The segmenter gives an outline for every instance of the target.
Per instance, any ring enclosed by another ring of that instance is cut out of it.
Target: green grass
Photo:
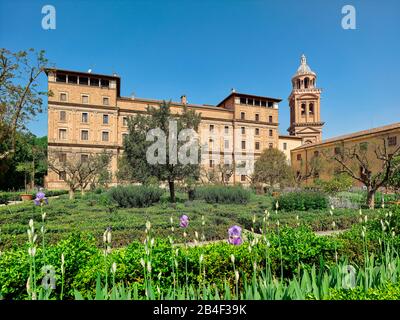
[[[147,208],[119,208],[111,207],[103,202],[104,194],[89,193],[81,198],[78,194],[76,199],[71,201],[64,194],[57,199],[50,199],[49,205],[44,207],[47,214],[47,238],[50,243],[55,243],[74,231],[83,231],[94,235],[100,244],[105,229],[111,225],[113,232],[113,242],[116,247],[122,247],[136,240],[143,240],[145,235],[145,224],[147,220],[151,221],[153,231],[161,238],[170,235],[170,217],[172,216],[176,225],[182,213],[190,216],[190,225],[200,233],[204,232],[207,241],[225,239],[227,235],[227,229],[236,223],[249,231],[253,226],[252,218],[256,215],[255,232],[259,230],[265,210],[271,208],[274,200],[271,196],[252,194],[250,200],[247,204],[209,204],[201,200],[187,201],[186,194],[178,194],[178,203],[174,205],[167,202],[167,193],[162,198],[161,202]],[[37,222],[41,222],[40,208],[35,207],[32,202],[6,206],[0,206],[0,249],[5,249],[26,242],[26,231],[28,222],[31,218]],[[302,212],[271,212],[270,220],[273,226],[278,219],[281,225],[296,226],[298,222],[308,225],[315,231],[330,230],[333,219],[339,229],[346,229],[359,220],[358,210],[342,209],[335,209],[333,217],[329,215],[329,210],[318,210]],[[363,209],[363,213],[373,217],[379,210],[371,211]],[[188,241],[194,241],[194,234],[188,234]],[[205,218],[205,226],[202,228],[201,219],[202,214]],[[295,219],[299,215],[299,222]],[[182,241],[182,237],[177,240]]]

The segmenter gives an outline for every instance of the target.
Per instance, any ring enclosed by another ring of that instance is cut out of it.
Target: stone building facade
[[[113,76],[57,69],[48,69],[47,73],[48,77],[48,88],[53,94],[48,101],[48,148],[50,161],[55,157],[64,161],[72,156],[86,158],[89,154],[100,153],[105,150],[112,154],[110,170],[113,175],[112,184],[118,184],[115,174],[118,167],[118,160],[123,151],[123,143],[124,135],[128,134],[128,116],[145,113],[148,106],[160,106],[164,101],[134,97],[124,97],[120,95],[121,80],[117,75]],[[186,96],[182,96],[180,102],[171,102],[171,111],[178,114],[185,105],[201,114],[201,122],[199,131],[200,143],[208,146],[209,150],[218,150],[210,156],[203,159],[202,166],[210,169],[222,161],[226,163],[243,163],[243,167],[238,165],[228,183],[247,183],[252,160],[256,158],[265,148],[277,148],[279,144],[278,121],[278,105],[282,99],[238,93],[233,91],[217,105],[199,105],[189,103]],[[50,189],[58,189],[67,187],[61,174],[49,170],[45,186]],[[245,166],[249,171],[242,171]]]
[[[289,135],[280,135],[278,130],[279,116],[279,104],[282,99],[235,92],[234,90],[217,105],[197,104],[190,103],[184,94],[178,102],[171,102],[171,112],[180,113],[184,105],[202,115],[199,134],[203,152],[202,167],[207,171],[222,163],[234,165],[234,172],[228,183],[249,183],[248,178],[252,171],[255,160],[265,148],[277,148],[284,152],[288,161],[299,174],[305,174],[309,169],[309,158],[319,153],[324,153],[338,144],[371,143],[383,137],[396,146],[399,140],[397,124],[360,132],[323,141],[322,136],[323,122],[321,118],[321,91],[316,84],[317,74],[308,66],[306,58],[303,54],[300,60],[300,65],[291,80],[292,90],[288,98],[290,117]],[[53,94],[48,100],[48,140],[49,160],[56,155],[62,162],[71,157],[85,158],[89,155],[106,151],[112,154],[111,164],[109,169],[112,174],[112,185],[118,184],[116,174],[119,160],[123,152],[123,139],[128,133],[128,118],[136,114],[145,114],[148,106],[160,106],[164,101],[134,97],[125,97],[120,95],[121,79],[116,75],[106,75],[58,69],[47,69],[48,88]],[[67,188],[62,176],[49,170],[45,186],[50,189]],[[336,168],[330,168],[318,173],[318,177],[327,179],[333,175]]]
[[[297,175],[301,175],[307,178],[305,183],[313,183],[315,179],[328,180],[333,176],[343,170],[343,165],[334,158],[338,157],[345,160],[345,165],[349,167],[358,177],[361,174],[362,164],[367,161],[369,169],[373,175],[377,173],[382,169],[383,162],[380,158],[383,156],[389,156],[394,154],[398,154],[400,145],[400,122],[393,124],[340,136],[310,144],[305,144],[291,150],[292,167]],[[360,157],[361,163],[356,157],[352,158],[351,154],[356,154]],[[360,182],[354,181],[355,185],[362,186]],[[311,177],[308,173],[312,173]],[[321,161],[315,161],[316,159]]]

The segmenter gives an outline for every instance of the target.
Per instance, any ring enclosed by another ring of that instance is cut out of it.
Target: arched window
[[[309,106],[309,115],[314,115],[314,103],[310,103]]]
[[[304,87],[307,88],[309,87],[309,79],[307,76],[304,80]]]
[[[301,105],[301,115],[305,115],[306,113],[306,105],[307,104],[303,103]]]
[[[297,88],[300,89],[300,81],[298,78],[297,83]]]
[[[311,144],[313,142],[311,140],[307,140],[306,139],[305,144]]]

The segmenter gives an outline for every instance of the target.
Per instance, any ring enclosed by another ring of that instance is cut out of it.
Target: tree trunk
[[[85,195],[85,191],[83,187],[81,189],[81,196],[84,196]]]
[[[33,191],[35,184],[35,180],[34,182],[35,174],[35,165],[34,161],[32,161],[32,165],[31,180],[31,188]]]
[[[189,189],[188,192],[188,197],[189,201],[193,201],[195,198],[195,190],[193,189]]]
[[[175,195],[174,181],[172,180],[173,181],[168,181],[170,194],[170,200],[173,204],[174,203],[176,202]]]
[[[69,191],[69,198],[70,200],[74,199],[74,191],[75,190],[71,189]]]
[[[372,189],[367,189],[367,204],[369,209],[374,209],[375,205],[375,196],[376,190]]]

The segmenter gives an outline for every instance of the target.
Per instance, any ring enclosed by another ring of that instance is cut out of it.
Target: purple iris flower
[[[184,228],[188,227],[189,223],[189,217],[186,215],[182,215],[180,218],[180,227]]]
[[[36,198],[34,200],[35,205],[40,206],[38,205],[48,204],[48,200],[45,196],[45,194],[41,191],[40,191],[36,194]]]
[[[229,228],[228,233],[229,239],[229,243],[235,245],[239,245],[242,243],[241,232],[242,230],[240,226],[236,226],[236,225]]]

